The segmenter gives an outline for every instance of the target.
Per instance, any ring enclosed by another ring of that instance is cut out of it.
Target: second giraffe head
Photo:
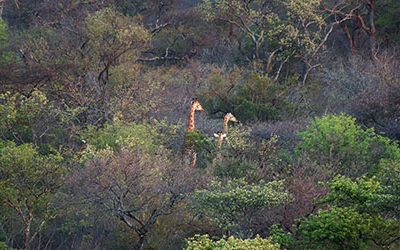
[[[224,120],[228,122],[228,121],[237,122],[238,122],[237,118],[231,113],[227,113],[224,117]]]
[[[228,123],[231,121],[232,122],[238,122],[238,121],[235,116],[231,113],[227,113],[224,117],[224,132],[227,133],[228,133],[229,127]]]

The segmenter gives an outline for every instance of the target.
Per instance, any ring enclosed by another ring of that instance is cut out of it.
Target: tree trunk
[[[100,73],[98,77],[98,81],[102,92],[101,103],[102,101],[103,112],[103,116],[104,122],[107,122],[111,120],[110,118],[109,109],[109,92],[108,88],[109,82],[109,68],[111,64],[109,63],[107,63],[105,67]]]
[[[30,213],[29,218],[26,223],[26,226],[24,232],[24,249],[26,250],[30,249],[31,237],[31,226],[33,219],[32,213],[31,215]]]
[[[357,50],[356,45],[354,32],[356,31],[350,32],[350,30],[347,24],[344,25],[344,30],[348,40],[350,49],[351,49],[352,54],[355,54]]]
[[[368,19],[370,28],[369,29],[369,37],[371,50],[372,58],[375,59],[376,55],[376,48],[377,50],[376,41],[376,32],[375,19],[376,7],[375,0],[370,0],[369,4],[369,14]]]
[[[135,244],[134,249],[137,250],[141,250],[143,248],[145,240],[145,236],[147,235],[139,233],[138,232],[139,239],[137,243]]]
[[[5,0],[0,0],[0,20],[2,17],[3,11],[5,3]]]

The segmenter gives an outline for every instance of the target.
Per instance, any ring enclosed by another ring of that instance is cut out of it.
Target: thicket
[[[186,0],[159,1],[119,0],[87,1],[0,0],[0,249],[397,249],[400,245],[400,91],[399,23],[400,7],[397,0],[349,0],[230,1]],[[197,98],[206,112],[195,112],[195,130],[187,131],[189,112],[192,98]],[[225,126],[223,116],[231,112],[238,120]]]

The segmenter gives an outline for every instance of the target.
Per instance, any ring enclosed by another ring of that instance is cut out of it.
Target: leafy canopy
[[[258,212],[263,209],[274,207],[289,201],[289,193],[284,189],[284,185],[282,181],[275,181],[267,183],[262,182],[258,184],[249,184],[243,179],[237,179],[235,180],[229,180],[225,183],[218,181],[212,182],[208,190],[199,190],[194,193],[192,201],[194,210],[199,213],[208,216],[211,220],[215,222],[222,228],[240,233],[249,233],[247,232],[239,232],[238,226],[242,223],[246,223]]]
[[[321,118],[316,118],[305,131],[299,133],[301,140],[297,148],[298,151],[306,152],[309,157],[322,165],[328,164],[332,165],[333,174],[344,174],[350,176],[360,176],[369,171],[373,171],[379,163],[381,159],[387,159],[398,158],[399,149],[397,145],[385,137],[375,134],[372,128],[364,130],[361,126],[357,124],[355,118],[342,113],[338,115],[327,115]]]
[[[379,244],[383,246],[391,243],[399,234],[400,224],[396,221],[390,220],[386,220],[379,216],[374,216],[359,213],[351,208],[342,208],[334,207],[329,210],[323,210],[318,213],[311,216],[300,224],[299,231],[303,248],[308,249],[364,249],[372,244],[371,239],[375,240],[375,244]]]
[[[264,239],[257,235],[255,239],[239,239],[232,236],[226,239],[224,238],[217,241],[210,239],[208,235],[195,235],[194,237],[190,238],[186,241],[186,245],[185,249],[188,250],[223,250],[246,249],[257,249],[272,250],[276,250],[280,249],[278,244],[274,244],[268,240]]]

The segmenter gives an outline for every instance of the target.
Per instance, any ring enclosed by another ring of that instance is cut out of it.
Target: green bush
[[[339,207],[350,207],[356,211],[361,213],[376,214],[384,214],[386,210],[394,198],[393,195],[387,193],[385,189],[381,185],[379,181],[376,177],[369,178],[363,177],[354,181],[349,178],[342,176],[338,176],[328,182],[329,193],[318,202],[333,205]]]
[[[93,146],[98,150],[109,148],[114,150],[118,150],[124,147],[128,147],[133,148],[137,147],[147,151],[155,151],[158,147],[156,137],[157,133],[156,130],[149,125],[145,124],[123,124],[119,122],[115,122],[112,124],[107,124],[102,128],[98,129],[95,127],[89,127],[83,134],[82,132],[82,137],[89,145]]]
[[[309,217],[302,220],[298,229],[298,233],[300,237],[300,242],[305,249],[374,249],[373,245],[382,248],[388,248],[400,238],[400,224],[397,220],[391,219],[388,215],[395,210],[398,205],[394,200],[395,196],[387,192],[388,190],[384,188],[376,177],[369,178],[365,177],[360,178],[354,181],[349,178],[341,176],[337,176],[332,180],[328,182],[329,193],[317,202],[329,209],[323,210]]]
[[[249,184],[243,179],[230,180],[225,183],[221,182],[212,182],[208,190],[199,190],[194,192],[192,199],[193,208],[196,213],[206,215],[220,227],[233,233],[240,235],[249,235],[250,231],[245,228],[251,223],[253,218],[260,210],[278,206],[289,201],[289,195],[284,188],[283,182],[279,181],[275,181],[267,183],[262,182],[258,184]]]
[[[228,158],[222,160],[221,162],[217,162],[216,167],[215,165],[214,175],[220,178],[244,178],[256,171],[258,170],[258,166],[257,166],[252,162],[244,159],[233,157],[226,157]]]
[[[5,205],[0,206],[1,211],[0,222],[2,226],[2,230],[6,235],[10,235],[14,232],[19,232],[18,236],[24,238],[25,242],[34,240],[37,234],[53,219],[57,213],[54,203],[56,194],[64,182],[67,170],[63,165],[63,158],[57,153],[45,155],[41,155],[36,147],[29,144],[16,145],[14,142],[7,141],[7,142],[0,141],[0,203]],[[14,245],[19,246],[17,241]]]
[[[14,248],[8,247],[6,243],[4,242],[0,242],[0,250],[12,250],[16,248]]]
[[[400,207],[397,205],[400,204],[400,160],[382,160],[378,166],[378,170],[376,174],[382,186],[383,192],[391,196],[391,200],[386,203],[385,209],[395,218],[400,219]]]
[[[193,130],[195,131],[189,131],[191,132],[186,131],[184,137],[184,147],[188,149],[190,148],[194,149],[197,155],[197,166],[200,167],[206,167],[212,160],[214,156],[213,153],[214,153],[215,145],[210,137],[207,136],[201,132],[197,130]]]
[[[66,143],[71,136],[66,128],[67,126],[71,125],[77,111],[68,109],[64,110],[57,106],[47,98],[43,92],[35,90],[28,96],[26,96],[18,93],[14,94],[7,92],[0,94],[0,115],[3,119],[0,119],[0,138],[4,140],[14,140],[17,144],[28,143],[33,143],[43,149],[49,145],[58,146]]]
[[[291,113],[293,109],[289,103],[285,101],[285,97],[286,89],[283,85],[279,85],[276,81],[263,75],[258,74],[254,72],[250,73],[246,73],[239,70],[236,70],[229,73],[218,71],[214,71],[208,79],[208,86],[200,93],[205,107],[210,113],[216,113],[220,112],[225,113],[230,112],[234,113],[237,118],[242,121],[248,121],[261,120],[263,121],[280,119],[282,114]]]
[[[295,239],[291,233],[289,232],[285,232],[279,225],[275,224],[270,229],[270,235],[269,239],[271,239],[271,241],[278,244],[284,248],[286,249],[290,249],[294,246],[295,240]]]
[[[193,147],[198,151],[205,150],[203,149],[208,149],[210,150],[213,146],[213,144],[209,137],[197,130],[196,130],[188,132],[187,130],[185,133],[185,145],[189,147]]]
[[[390,245],[394,239],[399,236],[400,225],[397,221],[391,220],[386,220],[379,216],[374,216],[359,213],[351,208],[342,208],[334,207],[331,209],[322,211],[309,217],[301,223],[298,230],[301,237],[301,246],[305,249],[367,249],[372,248],[372,245],[377,243],[381,246]]]
[[[397,42],[400,40],[399,30],[400,22],[399,18],[397,18],[400,14],[400,5],[399,1],[395,0],[386,0],[384,1],[380,1],[378,4],[377,2],[378,6],[379,15],[377,15],[376,24],[379,28],[385,31],[381,33],[386,35],[385,39],[391,38]]]
[[[356,122],[355,118],[345,114],[327,115],[321,118],[316,118],[306,130],[299,133],[301,140],[297,148],[297,152],[304,152],[313,160],[322,165],[330,164],[334,169],[332,169],[333,174],[343,174],[351,176],[360,176],[369,171],[374,171],[381,159],[389,159],[398,157],[398,146],[385,137],[375,134],[373,129],[362,129]]]
[[[276,250],[280,249],[279,244],[273,244],[270,240],[264,239],[258,236],[253,239],[238,239],[233,237],[233,236],[215,241],[211,240],[208,235],[197,235],[187,240],[185,249],[188,250]]]
[[[11,63],[16,60],[16,56],[9,50],[10,42],[8,32],[8,28],[6,23],[0,16],[0,67],[5,66]]]

